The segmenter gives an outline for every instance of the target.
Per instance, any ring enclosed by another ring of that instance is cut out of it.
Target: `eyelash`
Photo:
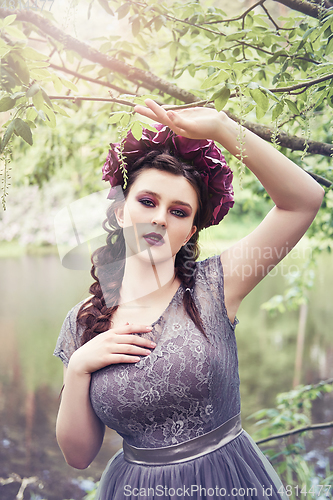
[[[177,209],[176,209],[172,211],[174,212],[178,212],[182,215],[175,215],[178,217],[186,217],[187,215],[186,213],[181,210]],[[138,201],[141,203],[145,206],[150,206],[152,205],[148,205],[144,202],[153,203],[151,200],[147,199],[142,199]]]

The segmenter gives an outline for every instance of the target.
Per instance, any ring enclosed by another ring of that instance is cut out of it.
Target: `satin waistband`
[[[217,428],[196,438],[180,443],[180,444],[157,448],[139,448],[129,445],[125,440],[123,443],[124,458],[126,461],[140,465],[148,465],[155,466],[181,463],[192,460],[212,452],[222,447],[236,438],[243,432],[240,414],[238,414]]]

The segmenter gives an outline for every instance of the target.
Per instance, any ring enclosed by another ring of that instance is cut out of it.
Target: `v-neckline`
[[[183,288],[183,283],[181,282],[175,293],[171,299],[169,303],[165,309],[162,313],[157,320],[152,323],[151,324],[150,326],[154,327],[161,319],[167,311],[171,305],[178,294],[181,288]]]

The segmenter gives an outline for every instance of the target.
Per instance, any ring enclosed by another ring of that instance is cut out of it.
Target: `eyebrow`
[[[159,199],[160,201],[161,197],[158,193],[148,190],[144,190],[140,192],[137,194],[141,194],[145,193],[148,194],[155,196],[158,200]],[[173,204],[177,204],[188,207],[189,208],[192,210],[193,210],[192,206],[189,204],[183,201],[179,200],[175,200],[171,202]]]

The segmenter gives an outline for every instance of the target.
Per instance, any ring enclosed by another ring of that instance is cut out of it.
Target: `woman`
[[[108,214],[109,225],[107,243],[94,257],[92,273],[96,281],[90,288],[93,298],[74,307],[66,318],[55,352],[65,363],[65,382],[57,423],[57,439],[68,463],[77,468],[87,468],[101,448],[105,423],[116,430],[124,437],[124,448],[111,460],[102,477],[97,496],[99,500],[119,500],[125,498],[173,499],[186,498],[287,499],[282,485],[270,464],[241,426],[237,353],[234,332],[237,310],[242,300],[302,237],[320,207],[324,191],[312,178],[271,146],[249,131],[245,133],[243,153],[247,167],[255,174],[275,203],[274,207],[254,231],[220,255],[198,262],[197,242],[199,230],[219,222],[232,205],[231,173],[218,149],[211,141],[217,141],[235,156],[239,155],[239,126],[223,113],[207,108],[195,108],[178,111],[166,111],[151,100],[146,100],[147,107],[137,106],[136,111],[163,124],[157,133],[146,131],[142,140],[137,142],[130,134],[121,148],[112,147],[104,168],[104,177],[113,187],[111,195],[115,200]],[[116,192],[122,182],[121,175],[122,158],[126,159],[128,184],[123,192],[124,202]]]

